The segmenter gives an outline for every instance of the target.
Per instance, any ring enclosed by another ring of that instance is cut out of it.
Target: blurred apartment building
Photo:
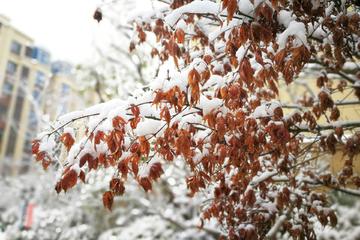
[[[77,107],[75,103],[80,102],[75,100],[77,96],[76,86],[71,72],[73,68],[71,64],[64,62],[50,62],[51,56],[47,50],[34,45],[34,40],[11,26],[10,19],[5,16],[0,14],[0,175],[15,175],[24,173],[28,171],[34,163],[32,156],[31,142],[39,131],[44,120],[52,121],[58,116],[66,112],[74,110]]]
[[[79,96],[74,74],[73,72],[74,68],[72,64],[62,61],[58,61],[51,63],[51,71],[52,75],[50,79],[50,83],[47,87],[44,94],[44,102],[43,109],[44,113],[48,116],[51,122],[55,121],[57,117],[66,113],[79,109],[82,101]]]

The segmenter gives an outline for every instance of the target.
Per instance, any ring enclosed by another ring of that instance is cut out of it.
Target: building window
[[[25,145],[25,150],[31,150],[32,148],[32,142],[36,136],[35,135],[35,134],[28,133],[26,134]]]
[[[66,84],[63,83],[61,89],[61,97],[64,97],[69,95],[70,91],[70,86]]]
[[[29,113],[29,124],[28,131],[31,133],[35,133],[37,132],[37,128],[39,121],[38,122],[38,117],[33,110]]]
[[[5,129],[0,128],[0,149],[1,151],[2,138],[3,138],[4,130]]]
[[[72,77],[72,73],[73,65],[67,62],[63,61],[57,61],[52,63],[51,64],[51,70],[52,74],[56,75],[59,74],[64,75],[71,78]]]
[[[34,47],[33,49],[32,58],[37,60],[40,64],[48,66],[50,63],[50,53],[43,49],[38,47]]]
[[[5,121],[7,114],[7,110],[8,110],[7,106],[1,105],[0,103],[0,144],[1,146],[1,142],[5,126]]]
[[[6,81],[5,83],[4,81],[3,88],[2,92],[6,94],[10,94],[9,95],[12,93],[13,85],[10,83]]]
[[[16,64],[10,61],[9,61],[7,65],[7,73],[10,73],[15,74],[17,66]]]
[[[4,115],[4,117],[7,113],[7,108],[8,110],[7,106],[0,105],[0,115]]]
[[[39,71],[38,70],[36,74],[35,85],[41,86],[44,86],[45,82],[45,74]]]
[[[29,124],[34,125],[36,125],[38,121],[37,120],[37,116],[34,111],[31,111],[29,114]]]
[[[21,44],[16,41],[13,41],[11,45],[11,52],[15,54],[20,55],[21,45]]]
[[[37,104],[40,105],[41,99],[41,95],[39,91],[35,90],[33,93],[33,97]]]
[[[26,140],[25,145],[24,149],[25,147],[25,150],[32,150],[32,140]]]
[[[22,80],[27,80],[29,75],[29,68],[25,66],[22,66],[21,79]]]
[[[68,107],[66,103],[62,103],[59,107],[60,107],[60,115],[66,114],[67,112],[67,107]]]
[[[41,52],[40,55],[40,60],[39,58],[40,63],[44,65],[48,65],[50,63],[49,59],[50,60],[49,54],[45,53],[46,52]]]
[[[3,87],[2,92],[7,94],[11,94],[13,87],[14,77],[17,67],[18,66],[14,63],[10,61],[8,61],[7,66],[5,80],[3,84]]]
[[[32,58],[33,54],[33,48],[28,46],[27,45],[25,52],[25,56],[29,58]]]

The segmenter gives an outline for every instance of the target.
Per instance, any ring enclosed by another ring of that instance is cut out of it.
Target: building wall
[[[0,20],[1,24],[0,31],[0,127],[0,174],[15,175],[20,172],[26,171],[29,167],[31,162],[31,142],[39,128],[38,121],[32,121],[38,116],[42,103],[42,96],[44,93],[45,85],[50,74],[50,55],[46,50],[35,47],[33,39],[23,34],[10,25],[10,20],[6,17],[0,14]],[[12,73],[7,70],[16,64],[15,71]]]
[[[73,70],[73,65],[67,62],[61,61],[53,62],[50,66],[50,53],[46,50],[40,47],[34,46],[34,40],[11,26],[10,19],[5,16],[0,14],[0,174],[14,176],[28,171],[36,163],[32,158],[31,142],[41,130],[42,118],[46,118],[53,123],[59,116],[72,111],[82,109],[88,104],[94,104],[99,102],[98,98],[93,91],[87,91],[86,95],[82,97],[78,94],[78,87]]]
[[[281,85],[279,92],[279,99],[290,105],[295,104],[299,100],[303,100],[305,95],[309,96],[313,95],[315,100],[319,93],[320,89],[317,85],[317,81],[322,69],[316,68],[309,68],[307,73],[297,79],[297,83],[293,84],[290,86],[286,86],[286,84]],[[335,91],[331,96],[336,106],[336,103],[344,103],[347,101],[352,101],[355,103],[344,105],[338,104],[337,106],[340,112],[340,117],[337,121],[351,121],[360,119],[360,105],[358,99],[355,95],[352,88],[344,88],[343,92],[336,90],[337,87],[341,79],[335,79],[332,75],[328,75],[329,83]],[[336,146],[337,151],[333,156],[331,153],[323,155],[323,151],[320,147],[316,151],[309,153],[315,156],[321,156],[313,163],[322,162],[326,162],[330,165],[323,171],[328,171],[336,173],[340,171],[344,167],[345,161],[349,158],[343,155],[342,149],[344,144],[338,143]],[[353,172],[360,175],[360,156],[355,156],[353,163]],[[318,124],[327,125],[328,123],[326,117],[322,115],[319,119],[316,119]],[[285,114],[290,114],[295,108],[283,108]],[[354,188],[354,184],[349,180],[347,187]],[[345,135],[350,135],[354,133],[353,131],[344,131]],[[312,111],[312,107],[302,109],[303,112],[307,110]],[[332,112],[328,111],[326,113],[329,118]],[[345,69],[352,64],[350,63],[346,63]],[[310,142],[305,142],[304,145],[305,146]],[[329,132],[334,130],[328,130],[324,132]],[[305,136],[310,134],[304,133]]]
[[[307,74],[306,77],[301,77],[297,79],[297,83],[287,86],[284,84],[280,87],[279,94],[279,98],[284,102],[290,104],[296,104],[296,101],[303,100],[304,96],[305,95],[309,96],[313,95],[316,99],[320,90],[317,86],[317,79],[322,69],[313,69],[311,74]],[[360,104],[349,104],[347,105],[337,105],[341,115],[340,121],[360,120]],[[352,88],[346,88],[345,86],[343,92],[337,91],[333,94],[331,96],[335,103],[338,102],[343,102],[344,99],[349,100],[357,100]],[[342,79],[334,79],[331,75],[327,77],[331,83],[333,89],[336,89],[338,84]],[[327,125],[327,121],[325,117],[321,116],[317,123]],[[284,114],[290,113],[294,110],[291,108],[284,108]],[[328,117],[330,117],[330,113],[331,112],[327,111]],[[312,107],[309,107],[308,110],[312,111]]]
[[[74,75],[71,71],[73,67],[69,64],[65,62],[60,62],[67,65],[67,69],[55,69],[52,67],[53,76],[50,79],[49,85],[47,89],[45,94],[44,113],[49,115],[51,122],[55,121],[59,116],[69,112],[74,111],[79,109],[81,104],[81,100],[79,99],[77,87]],[[55,63],[60,63],[59,61]]]

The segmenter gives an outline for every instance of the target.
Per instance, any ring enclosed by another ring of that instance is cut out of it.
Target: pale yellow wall
[[[296,99],[301,98],[306,91],[308,95],[310,95],[306,88],[302,85],[294,83],[290,86],[286,86],[286,84],[281,84],[279,91],[279,99],[284,102],[291,104],[296,104],[292,101],[292,97]],[[337,106],[342,116],[337,120],[339,121],[356,120],[360,120],[360,104],[354,104],[352,105]],[[317,79],[319,72],[316,72],[312,77],[300,78],[297,80],[307,83],[310,88],[316,97],[320,89],[316,86]],[[346,89],[342,92],[344,93],[338,92],[331,95],[334,101],[342,101],[345,97],[349,100],[353,100],[358,99],[353,92],[351,93],[352,89]],[[326,125],[328,123],[323,115],[318,121],[318,123]],[[338,79],[331,79],[333,83],[332,86],[335,90],[340,80]],[[292,113],[293,109],[284,108],[284,114]],[[326,111],[329,118],[331,114],[330,111]],[[312,111],[312,106],[308,110]]]
[[[58,104],[64,103],[67,107],[67,112],[76,111],[74,110],[79,110],[81,103],[78,98],[77,87],[74,79],[60,74],[58,74],[51,77],[48,88],[47,87],[46,92],[45,99],[43,108],[45,114],[50,114],[50,121],[55,121],[58,116],[59,118]],[[67,84],[70,88],[69,94],[63,99],[61,99],[62,84]]]
[[[21,66],[25,65],[29,67],[32,65],[30,61],[22,57],[25,51],[25,44],[32,44],[33,40],[30,38],[25,36],[10,26],[6,24],[2,24],[0,36],[0,71],[1,75],[0,80],[0,89],[1,91],[4,82],[6,69],[8,61],[11,61],[17,64],[16,75],[15,73],[16,78],[13,87],[13,91],[10,102],[10,106],[8,106],[8,116],[13,116],[14,108],[16,101],[19,84],[19,77],[21,73]],[[11,44],[14,39],[22,45],[19,56],[12,54],[10,50]],[[1,146],[0,159],[4,157],[7,146],[7,141],[3,141]],[[9,124],[7,124],[4,132],[3,139],[8,139],[10,132],[10,128]],[[4,17],[2,16],[1,21]]]
[[[293,84],[290,86],[286,86],[286,84],[281,84],[279,91],[279,98],[283,102],[290,104],[294,104],[293,99],[301,98],[306,91],[309,95],[305,86],[298,84]],[[325,161],[329,163],[329,167],[325,171],[330,171],[334,173],[338,173],[344,166],[344,161],[349,158],[347,156],[343,157],[342,144],[337,144],[336,146],[338,150],[333,156],[331,153],[322,156],[314,161]],[[360,120],[360,104],[355,104],[351,105],[337,106],[339,110],[341,115],[338,121],[356,120]],[[320,89],[316,86],[317,78],[320,72],[319,70],[315,71],[315,70],[305,78],[298,78],[299,81],[307,83],[309,87],[316,96]],[[331,95],[334,101],[341,101],[345,98],[349,100],[357,100],[352,88],[350,89],[346,89],[342,92],[344,93],[338,92]],[[353,162],[353,172],[360,175],[360,156],[355,156]],[[328,124],[325,117],[323,115],[317,122],[324,125]],[[338,79],[330,79],[333,83],[332,86],[335,90],[340,80]],[[312,156],[322,155],[323,151],[319,148],[316,152],[312,152]],[[294,110],[291,108],[283,108],[284,114],[289,114]],[[347,187],[354,188],[353,184],[349,179]],[[349,131],[345,131],[344,134],[353,134]],[[329,118],[331,114],[330,111],[326,111]],[[312,107],[302,110],[308,110],[312,111]],[[303,134],[307,135],[306,133]]]
[[[100,98],[98,94],[93,90],[88,89],[84,91],[82,95],[86,105],[89,106],[96,105],[94,104],[99,104],[100,102]]]

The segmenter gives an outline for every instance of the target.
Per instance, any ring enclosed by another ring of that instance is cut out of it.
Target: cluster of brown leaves
[[[32,141],[32,154],[35,155],[36,155],[36,160],[37,162],[41,161],[42,163],[43,169],[46,170],[50,164],[51,162],[51,158],[47,152],[45,151],[39,151],[40,144],[40,140],[38,139],[36,139]]]
[[[325,18],[322,24],[322,28],[324,31],[333,33],[334,37],[334,49],[332,52],[332,47],[328,44],[324,46],[323,50],[322,61],[327,64],[335,63],[335,71],[338,71],[342,68],[346,61],[346,56],[351,58],[354,54],[351,49],[346,46],[348,39],[351,39],[353,34],[359,34],[360,30],[359,22],[360,18],[358,14],[354,14],[350,17],[343,13],[336,21],[329,16],[325,17]]]
[[[336,216],[332,210],[326,208],[326,196],[314,192],[312,182],[298,182],[296,178],[300,172],[316,183],[330,188],[345,185],[350,179],[360,188],[360,178],[353,174],[353,160],[360,152],[360,132],[348,139],[342,150],[346,159],[342,170],[336,178],[332,173],[319,174],[313,170],[310,162],[302,157],[316,145],[335,154],[344,132],[343,126],[337,126],[327,134],[320,134],[323,128],[316,121],[331,111],[329,122],[340,120],[340,112],[332,98],[333,91],[343,91],[347,84],[341,80],[336,89],[332,89],[326,72],[336,72],[341,70],[347,58],[354,53],[349,44],[354,34],[359,34],[359,15],[342,15],[337,18],[325,15],[326,1],[317,2],[319,6],[313,5],[314,1],[297,1],[271,0],[271,5],[264,1],[256,6],[253,17],[244,15],[239,8],[239,0],[223,0],[221,11],[227,10],[226,20],[228,24],[235,19],[241,19],[240,24],[230,25],[229,34],[221,33],[215,41],[210,40],[198,23],[202,18],[212,19],[220,26],[224,25],[219,15],[184,13],[183,19],[192,32],[180,27],[174,30],[161,19],[153,18],[153,23],[137,21],[134,27],[137,32],[138,42],[131,42],[130,51],[135,50],[135,46],[146,41],[148,31],[155,33],[158,46],[151,51],[151,57],[158,56],[162,63],[172,58],[179,72],[183,71],[178,64],[180,59],[187,74],[186,91],[174,86],[166,90],[154,89],[152,103],[142,103],[156,106],[159,116],[143,116],[138,105],[129,105],[126,114],[132,117],[126,121],[120,115],[111,119],[112,130],[106,132],[95,129],[85,132],[88,141],[92,143],[94,151],[89,153],[81,149],[76,157],[80,170],[72,165],[67,166],[55,188],[58,193],[72,188],[80,178],[84,183],[86,172],[100,168],[114,167],[117,171],[103,197],[103,203],[110,211],[116,195],[123,195],[129,173],[135,178],[146,192],[153,189],[152,182],[159,178],[163,172],[161,161],[151,162],[155,156],[160,156],[163,161],[171,161],[181,156],[189,167],[191,172],[186,181],[191,197],[203,189],[213,186],[213,199],[203,208],[203,220],[215,217],[227,232],[230,239],[264,239],[280,215],[286,217],[281,226],[283,232],[287,231],[293,239],[316,239],[310,218],[315,215],[321,224],[335,226],[337,221]],[[312,56],[319,60],[325,69],[316,81],[317,86],[322,89],[316,97],[305,97],[299,102],[301,110],[287,116],[281,107],[276,107],[270,115],[255,118],[253,114],[258,107],[277,98],[279,94],[278,86],[281,76],[286,84],[292,84],[295,77],[299,75]],[[317,27],[334,36],[334,45],[324,44],[311,35],[306,43],[295,45],[297,36],[289,36],[284,48],[280,49],[277,43],[277,36],[285,31],[279,20],[280,11],[291,11],[297,20],[307,26],[318,22],[320,18],[325,20]],[[130,145],[125,147],[126,130],[128,125],[133,131],[144,118],[151,118],[162,122],[163,126],[150,136],[134,136]],[[188,122],[180,127],[179,121],[173,119],[187,109],[193,109],[190,114],[202,116],[201,123]],[[38,150],[41,142],[36,139],[33,143],[33,154],[37,154],[36,161],[42,161],[45,170],[52,160],[47,152]],[[220,100],[227,111],[215,108],[205,112],[199,103],[203,95],[209,100]],[[319,143],[303,147],[303,137],[299,133],[303,131],[319,135]],[[62,134],[61,141],[69,153],[75,142],[70,133]],[[204,87],[210,78],[216,75],[223,77],[227,82],[219,86]],[[189,4],[192,0],[172,0],[169,7],[173,9]],[[225,51],[214,50],[216,40],[225,42]],[[190,54],[191,50],[200,53],[201,63],[193,63],[194,58]],[[202,130],[208,134],[199,139],[194,136]],[[245,49],[241,59],[236,55],[241,47]],[[360,87],[354,87],[355,94],[360,100]],[[98,150],[103,143],[109,148],[104,152]],[[139,173],[142,166],[148,170],[146,174]],[[254,62],[262,66],[260,70],[253,67]],[[275,176],[281,176],[283,180],[276,181]],[[163,81],[173,81],[169,76]],[[335,7],[332,14],[339,10]]]

